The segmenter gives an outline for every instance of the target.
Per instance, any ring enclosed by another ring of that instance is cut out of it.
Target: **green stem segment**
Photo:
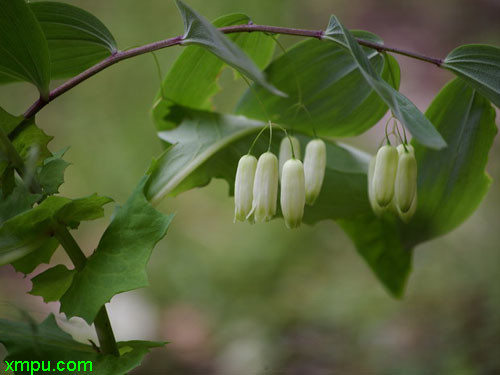
[[[105,306],[103,305],[99,311],[94,321],[95,326],[100,345],[101,350],[103,354],[110,354],[115,356],[119,356],[119,352],[107,311]],[[55,236],[68,255],[75,266],[76,270],[81,271],[84,267],[87,260],[83,252],[67,228],[61,225],[55,229]]]

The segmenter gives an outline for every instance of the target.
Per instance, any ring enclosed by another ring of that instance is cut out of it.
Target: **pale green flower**
[[[253,200],[252,209],[249,215],[253,214],[256,222],[262,222],[271,220],[276,213],[278,185],[278,160],[276,156],[270,152],[266,152],[259,157],[256,170],[253,191]]]
[[[292,149],[290,142],[291,141],[296,159],[300,160],[301,156],[300,144],[299,140],[295,137],[291,136],[290,139],[285,136],[282,140],[280,144],[279,157],[279,175],[281,180],[283,165],[289,160],[293,158]]]
[[[295,228],[300,226],[304,212],[305,198],[305,185],[304,168],[302,162],[296,159],[291,159],[286,161],[283,167],[283,172],[281,182],[281,195],[280,199],[281,207],[286,226],[289,228]]]
[[[384,208],[390,204],[394,196],[394,186],[397,172],[398,160],[398,152],[395,147],[389,145],[385,145],[378,150],[376,157],[375,168],[373,178],[373,190],[376,202],[380,207]]]
[[[325,173],[326,163],[326,144],[320,139],[314,139],[307,144],[305,153],[304,162],[305,183],[306,203],[310,205],[314,204],[321,191]]]
[[[255,173],[256,172],[257,160],[253,155],[246,155],[240,158],[237,169],[235,181],[235,189],[234,193],[235,209],[234,220],[245,221],[252,208],[253,196],[253,189]]]

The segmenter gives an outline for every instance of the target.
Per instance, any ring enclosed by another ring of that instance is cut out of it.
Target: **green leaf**
[[[0,174],[3,174],[5,170],[9,164],[9,147],[4,143],[8,140],[8,135],[24,120],[23,116],[15,116],[9,113],[0,107]]]
[[[21,272],[27,275],[34,271],[38,265],[43,264],[49,264],[52,256],[59,246],[59,242],[54,238],[50,238],[46,239],[41,239],[39,244],[33,251],[22,257],[12,262],[12,266],[19,272]]]
[[[353,242],[358,252],[364,259],[381,282],[394,297],[400,297],[403,295],[407,280],[411,270],[412,256],[412,248],[406,245],[400,228],[401,225],[396,218],[387,218],[379,219],[371,212],[348,220],[341,220],[338,222],[342,229],[346,232]]]
[[[468,83],[468,84],[494,103],[498,107],[500,107],[500,48],[488,45],[464,45],[455,49],[446,57],[442,66],[451,71]]]
[[[45,302],[58,301],[70,286],[76,270],[70,270],[63,265],[58,265],[49,269],[38,275],[31,280],[33,284],[30,294],[43,297]]]
[[[402,295],[411,266],[411,253],[414,246],[451,231],[468,218],[476,209],[486,193],[490,184],[490,179],[485,172],[487,157],[497,131],[495,123],[495,113],[488,101],[460,80],[456,79],[443,88],[426,112],[426,116],[435,124],[449,146],[441,150],[432,150],[413,141],[418,167],[418,205],[415,217],[407,224],[386,216],[380,219],[369,213],[353,219],[338,222],[355,243],[357,249],[391,293],[398,297]]]
[[[345,28],[335,16],[331,16],[329,24],[324,36],[324,38],[329,39],[345,47],[350,52],[360,71],[365,79],[385,103],[389,106],[395,117],[399,119],[409,130],[415,139],[422,144],[429,147],[439,149],[445,147],[446,144],[441,136],[431,123],[418,109],[411,101],[392,87],[379,76],[359,45],[352,34]]]
[[[38,89],[44,98],[48,98],[50,77],[50,56],[47,41],[40,25],[33,13],[24,0],[0,0],[0,41],[0,83],[8,81],[25,81],[33,83]]]
[[[334,43],[310,39],[296,44],[272,62],[265,72],[269,82],[288,94],[287,98],[278,97],[255,85],[244,94],[239,103],[236,112],[252,118],[267,120],[269,115],[271,120],[292,129],[312,135],[313,127],[319,136],[350,136],[360,134],[378,122],[387,111],[387,106],[359,71],[356,63],[346,49]],[[388,55],[386,59],[374,49],[363,48],[363,52],[370,61],[376,71],[384,80],[389,81],[395,88],[399,88],[399,65],[393,57]],[[379,43],[383,42],[376,36],[366,31],[353,31],[354,36]],[[394,83],[391,78],[391,70],[394,76]]]
[[[37,152],[37,157],[35,162],[39,163],[52,156],[47,147],[48,143],[52,140],[53,137],[46,134],[36,125],[34,117],[29,119],[25,120],[16,127],[9,135],[10,138],[14,147],[23,160],[27,162],[30,158],[32,150],[36,148]]]
[[[80,372],[74,373],[89,373],[101,375],[122,375],[139,366],[144,356],[153,348],[161,347],[165,344],[160,342],[136,341],[121,342],[117,343],[121,356],[117,357],[110,355],[103,355],[96,352],[92,346],[74,341],[70,335],[59,328],[53,315],[49,315],[47,319],[39,325],[32,321],[26,322],[16,322],[0,319],[0,342],[6,347],[8,354],[6,361],[40,361],[44,361],[45,369],[50,360],[51,371],[56,371],[56,364],[60,361],[64,361],[66,366],[72,362],[86,361],[81,363]],[[32,374],[38,371],[32,372],[25,366],[22,371],[19,362],[16,374]]]
[[[20,259],[33,252],[41,253],[31,257],[28,264],[21,262],[23,269],[33,269],[38,264],[33,264],[32,260],[39,260],[40,254],[44,260],[51,255],[55,249],[52,237],[55,226],[62,225],[76,228],[80,221],[91,220],[103,216],[102,205],[109,203],[111,199],[95,195],[75,200],[58,196],[50,196],[37,206],[11,218],[3,223],[0,227],[0,265],[10,263]]]
[[[158,129],[163,130],[174,127],[177,123],[165,120],[170,116],[171,108],[175,104],[192,108],[209,110],[211,103],[211,98],[221,89],[216,82],[222,70],[226,66],[224,62],[206,49],[199,46],[187,46],[177,59],[162,83],[161,90],[156,97],[152,112],[152,116]],[[234,33],[227,36],[231,40],[249,55],[259,68],[264,68],[271,59],[274,51],[275,41],[264,33],[256,32],[251,33]],[[231,14],[217,18],[213,23],[215,27],[221,27],[248,23],[251,18],[242,14]]]
[[[156,204],[165,196],[174,196],[189,189],[208,184],[213,177],[224,178],[229,184],[232,195],[237,163],[240,157],[248,152],[249,147],[259,130],[267,124],[241,116],[225,115],[210,112],[182,109],[188,115],[177,128],[159,133],[160,138],[172,145],[150,168],[151,177],[146,188],[146,197]],[[364,153],[347,146],[340,145],[332,142],[327,142],[328,163],[323,191],[313,207],[306,207],[304,221],[311,223],[320,220],[354,216],[369,210],[365,184],[368,156]],[[254,146],[254,154],[258,155],[267,150],[267,140],[262,139]],[[275,135],[272,150],[277,153],[280,141],[280,137]],[[309,137],[298,135],[304,148]]]
[[[50,157],[44,160],[43,165],[39,168],[38,175],[38,181],[42,188],[43,192],[45,196],[52,195],[58,193],[58,189],[64,182],[64,175],[65,169],[71,164],[62,159],[64,155],[68,148],[59,151]]]
[[[174,215],[165,215],[155,210],[144,196],[144,188],[147,178],[145,177],[124,206],[117,209],[111,222],[103,235],[95,252],[89,257],[85,266],[75,277],[71,286],[61,299],[61,309],[68,317],[79,316],[83,318],[89,323],[93,321],[100,308],[116,294],[143,287],[148,285],[146,266],[153,248],[158,241],[164,237]]]
[[[20,185],[15,187],[10,195],[4,197],[3,191],[0,192],[0,225],[9,219],[23,212],[28,210],[41,198],[41,194],[33,194],[28,191],[24,185]]]
[[[103,23],[87,11],[71,5],[59,2],[50,2],[42,1],[28,4],[40,23],[47,40],[51,59],[51,79],[72,77],[114,53],[117,52],[116,41],[110,32]]]
[[[420,242],[446,233],[457,227],[475,211],[489,188],[491,179],[485,171],[489,152],[497,131],[495,120],[495,110],[486,99],[458,78],[445,86],[431,104],[426,114],[444,137],[448,145],[446,149],[438,151],[427,149],[414,143],[415,153],[418,164],[418,208],[415,219],[411,223],[411,234],[414,242]]]
[[[211,23],[180,0],[175,0],[180,11],[184,24],[185,32],[182,43],[183,45],[190,44],[196,44],[202,46],[247,77],[266,88],[268,90],[276,95],[285,96],[283,93],[267,82],[264,75],[250,58],[237,46],[223,34],[214,27]]]

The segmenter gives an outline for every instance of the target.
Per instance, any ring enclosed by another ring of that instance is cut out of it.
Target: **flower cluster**
[[[249,220],[257,222],[263,222],[271,220],[276,213],[279,180],[281,184],[280,195],[281,209],[287,228],[295,228],[301,225],[305,203],[312,205],[320,193],[324,177],[326,165],[326,144],[318,138],[307,143],[303,164],[300,160],[300,144],[298,139],[294,137],[284,137],[280,145],[279,159],[269,151],[262,154],[258,160],[252,155],[244,155],[239,161],[235,181],[235,214],[234,219],[241,221]]]
[[[417,206],[417,163],[414,154],[414,150],[412,146],[407,144],[401,144],[396,148],[390,145],[385,145],[379,149],[376,156],[371,159],[368,174],[368,195],[371,206],[375,214],[379,216],[387,212],[398,215],[402,221],[409,222],[416,210]]]

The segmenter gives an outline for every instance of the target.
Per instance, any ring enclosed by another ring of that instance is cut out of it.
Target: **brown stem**
[[[183,36],[175,37],[151,43],[125,51],[119,51],[91,67],[52,90],[49,95],[48,99],[44,100],[41,98],[32,104],[24,114],[25,119],[33,116],[37,113],[50,102],[77,85],[101,71],[118,62],[129,58],[161,49],[181,44],[183,40]],[[226,34],[240,32],[261,32],[310,37],[322,40],[325,33],[321,30],[313,30],[249,24],[219,28],[220,31]],[[385,51],[394,53],[406,56],[430,63],[441,67],[443,60],[393,47],[360,39],[357,39],[358,43],[364,46],[375,49],[380,52]]]

